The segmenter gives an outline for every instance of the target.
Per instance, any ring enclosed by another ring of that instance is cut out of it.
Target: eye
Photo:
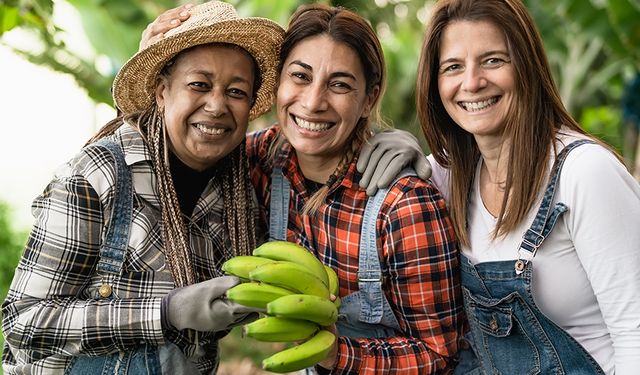
[[[489,57],[482,62],[482,65],[487,67],[490,68],[495,68],[500,67],[509,62],[505,59],[500,57]]]
[[[440,73],[443,74],[452,74],[463,70],[463,66],[461,64],[453,63],[452,64],[448,64],[440,66]]]
[[[249,97],[249,94],[245,91],[243,89],[237,88],[229,88],[227,91],[228,95],[231,97],[239,99],[244,99]]]
[[[329,83],[330,90],[336,93],[347,93],[353,90],[352,86],[342,81],[333,81]]]
[[[195,82],[190,82],[188,83],[189,87],[190,87],[198,91],[206,91],[210,89],[210,87],[209,83],[200,81],[193,81]]]
[[[294,71],[289,73],[289,75],[293,82],[298,83],[306,83],[311,81],[311,79],[307,73],[298,71]]]

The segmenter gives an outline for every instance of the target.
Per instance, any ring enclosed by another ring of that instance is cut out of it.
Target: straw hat
[[[212,1],[189,8],[190,17],[179,26],[165,33],[165,37],[134,55],[120,70],[114,80],[113,87],[113,96],[116,106],[125,114],[148,109],[155,99],[156,78],[166,63],[178,53],[193,46],[215,42],[235,44],[243,48],[251,54],[259,66],[262,82],[249,115],[251,120],[270,110],[273,103],[279,51],[283,38],[284,30],[276,23],[268,19],[255,17],[240,18],[232,5],[218,1]]]

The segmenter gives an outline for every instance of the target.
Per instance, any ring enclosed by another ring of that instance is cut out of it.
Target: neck
[[[509,142],[500,137],[499,138],[485,139],[476,139],[478,147],[483,159],[483,166],[481,173],[486,173],[490,181],[496,184],[503,184],[506,180],[508,163],[507,162],[509,155]]]
[[[324,184],[335,171],[342,155],[335,157],[328,157],[312,155],[306,155],[297,153],[298,163],[301,171],[305,178],[317,182]]]

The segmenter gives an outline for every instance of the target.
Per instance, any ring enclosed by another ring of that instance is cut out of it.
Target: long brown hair
[[[488,21],[502,31],[506,40],[514,72],[516,85],[515,96],[507,115],[503,138],[512,140],[507,146],[508,160],[505,192],[497,222],[494,236],[502,236],[516,228],[531,208],[546,179],[546,174],[540,172],[548,169],[550,149],[554,148],[556,135],[561,126],[585,135],[585,133],[565,108],[552,77],[542,40],[532,19],[526,8],[520,0],[442,0],[437,2],[424,37],[418,71],[416,98],[419,121],[435,160],[441,165],[450,169],[450,209],[455,228],[462,243],[468,246],[467,217],[468,198],[480,154],[473,136],[457,125],[444,109],[438,90],[438,74],[442,34],[447,26],[456,21]]]
[[[369,116],[365,118],[360,118],[346,146],[343,156],[336,169],[325,185],[314,194],[304,206],[303,214],[314,213],[325,200],[331,185],[343,177],[350,163],[361,146],[368,138],[371,132],[371,123],[376,122],[381,125],[382,119],[380,115],[379,104],[386,85],[386,70],[383,51],[380,42],[371,26],[364,18],[353,12],[341,7],[333,7],[322,4],[301,5],[291,17],[289,23],[280,52],[280,60],[277,72],[282,72],[284,62],[295,46],[304,39],[322,34],[328,35],[335,41],[346,45],[356,52],[363,67],[366,80],[366,95],[370,94],[379,87],[378,95]],[[282,143],[282,138],[280,134],[272,145],[270,154],[274,155]]]
[[[137,128],[151,152],[154,172],[157,176],[162,214],[162,233],[167,263],[177,287],[188,285],[198,282],[194,270],[186,225],[186,219],[182,214],[169,166],[168,146],[165,142],[165,132],[164,115],[155,103],[146,111],[120,116],[106,124],[98,133],[89,140],[88,144],[110,135],[126,122]],[[218,271],[222,263],[231,256],[240,255],[249,255],[256,246],[252,188],[249,178],[249,169],[244,140],[231,153],[218,162],[216,169],[219,173],[215,178],[219,181],[223,195],[224,213],[224,224],[231,241],[232,248],[230,253],[226,248],[221,253],[222,257],[216,260]],[[160,74],[168,77],[172,73],[175,62],[189,50],[184,50],[167,63]],[[254,97],[260,85],[260,76],[256,75],[253,91]],[[233,48],[241,48],[235,45],[221,44]],[[258,70],[254,60],[254,70]]]

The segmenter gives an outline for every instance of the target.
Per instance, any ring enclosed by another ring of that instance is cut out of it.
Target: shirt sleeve
[[[435,374],[446,373],[452,369],[452,358],[456,355],[463,328],[463,308],[458,269],[458,251],[456,238],[443,199],[433,187],[422,183],[416,187],[405,186],[399,188],[398,183],[388,194],[379,217],[379,244],[383,249],[383,262],[388,271],[388,279],[383,288],[403,332],[402,336],[374,339],[366,338],[356,339],[343,337],[339,339],[338,361],[334,373],[343,374]]]
[[[598,145],[585,145],[574,150],[567,158],[560,180],[560,186],[563,196],[570,197],[567,224],[579,258],[586,272],[596,297],[611,339],[615,353],[615,375],[637,374],[640,363],[640,246],[640,187],[637,182],[611,152]]]
[[[56,177],[39,197],[35,199],[32,208],[35,221],[6,299],[2,306],[4,336],[11,350],[25,350],[40,358],[56,354],[72,356],[81,355],[100,355],[146,343],[156,345],[164,341],[160,322],[161,298],[135,298],[94,300],[79,297],[95,271],[104,221],[102,213],[103,202],[87,180],[81,175],[71,173],[61,177]]]

